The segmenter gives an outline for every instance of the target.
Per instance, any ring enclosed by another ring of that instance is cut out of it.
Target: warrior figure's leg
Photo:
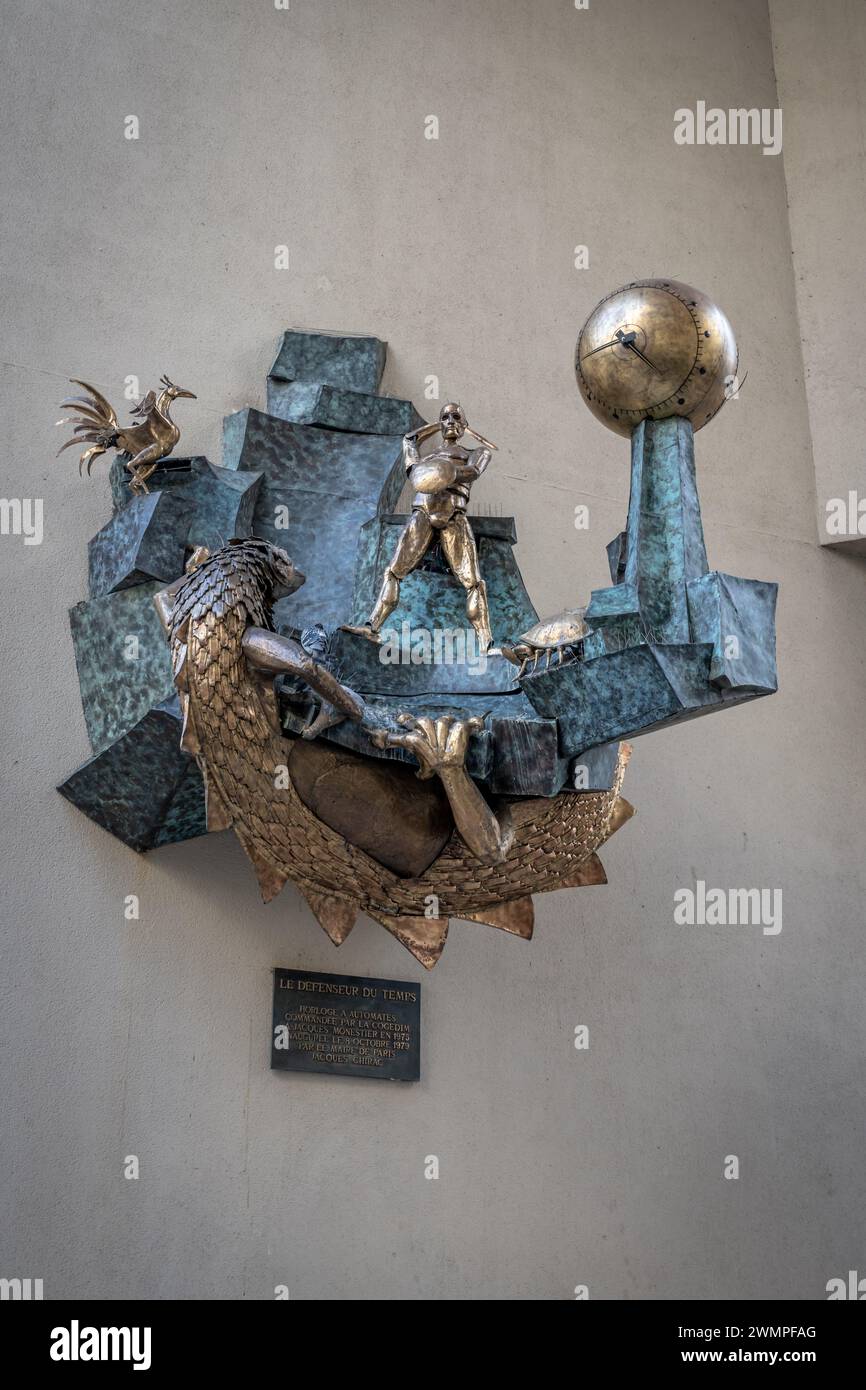
[[[468,519],[464,513],[458,511],[440,532],[440,541],[444,555],[453,573],[467,592],[467,616],[477,635],[480,651],[485,654],[493,641],[491,630],[486,586],[481,576],[477,551],[473,534]]]
[[[378,642],[380,628],[398,603],[401,581],[414,570],[429,547],[434,535],[434,528],[427,514],[421,508],[416,508],[402,531],[390,563],[385,572],[377,601],[368,620],[362,625],[344,625],[344,630],[362,635]]]

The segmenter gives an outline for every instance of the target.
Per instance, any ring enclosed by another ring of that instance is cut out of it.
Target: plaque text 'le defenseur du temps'
[[[416,983],[279,969],[274,971],[274,994],[271,1066],[276,1069],[417,1081],[420,1073],[420,985]]]

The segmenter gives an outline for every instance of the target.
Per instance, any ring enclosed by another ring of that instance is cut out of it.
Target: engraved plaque
[[[420,987],[419,983],[321,973],[285,968],[275,968],[274,981],[271,1063],[273,1069],[408,1081],[420,1079]]]

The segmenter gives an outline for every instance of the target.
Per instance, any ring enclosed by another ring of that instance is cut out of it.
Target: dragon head
[[[306,579],[284,550],[259,537],[231,538],[224,546],[212,553],[205,547],[197,547],[188,561],[186,575],[176,589],[171,609],[171,631],[176,634],[190,616],[200,617],[219,604],[221,615],[233,608],[243,607],[246,616],[255,626],[273,627],[273,606],[279,599],[289,596],[302,586]]]
[[[306,576],[296,568],[289,556],[283,549],[266,543],[270,568],[274,577],[274,583],[273,596],[275,600],[281,598],[286,597],[293,593],[305,583]]]
[[[227,558],[233,562],[233,567],[241,568],[250,562],[269,588],[271,601],[276,601],[292,594],[305,583],[306,577],[293,563],[286,551],[259,537],[232,538],[223,550],[217,553],[217,559]]]

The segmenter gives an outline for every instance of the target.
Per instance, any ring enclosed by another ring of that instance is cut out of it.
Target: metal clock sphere
[[[590,314],[579,334],[575,352],[575,369],[581,394],[592,413],[614,432],[628,436],[640,419],[679,416],[690,420],[695,430],[702,428],[722,406],[734,387],[738,356],[733,331],[725,313],[703,293],[676,280],[648,279],[630,283],[605,297]]]

